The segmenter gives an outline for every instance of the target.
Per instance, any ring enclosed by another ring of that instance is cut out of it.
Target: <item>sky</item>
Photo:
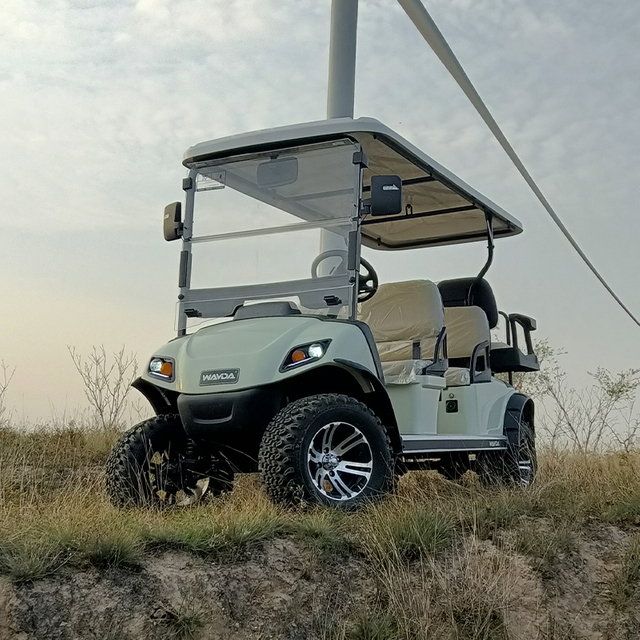
[[[251,130],[325,118],[330,0],[2,0],[0,12],[0,358],[16,372],[5,401],[16,417],[34,421],[84,405],[82,384],[69,355],[69,345],[86,354],[94,344],[115,352],[123,345],[145,365],[155,349],[174,336],[179,246],[162,240],[161,221],[164,205],[182,198],[182,153],[196,142]],[[426,0],[426,6],[499,124],[553,206],[599,270],[636,315],[640,314],[639,204],[640,200],[640,4],[635,0],[612,0],[598,3],[570,0]],[[378,118],[523,222],[524,234],[497,242],[495,262],[487,275],[502,309],[538,318],[537,336],[568,353],[561,360],[576,387],[588,384],[588,372],[601,365],[614,371],[640,366],[640,330],[621,310],[572,251],[461,92],[394,0],[360,0],[355,115]],[[480,244],[369,255],[384,282],[422,277],[433,280],[475,275],[485,260],[485,246]]]

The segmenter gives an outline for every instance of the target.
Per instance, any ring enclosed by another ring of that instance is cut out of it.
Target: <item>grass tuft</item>
[[[626,499],[621,500],[613,504],[609,505],[603,510],[602,517],[603,520],[612,524],[623,524],[640,525],[640,496],[631,496]]]
[[[361,613],[344,633],[342,637],[346,640],[398,640],[406,638],[406,636],[401,635],[401,630],[395,617],[388,612],[382,611],[368,612],[361,612]]]
[[[43,545],[32,541],[4,543],[0,548],[0,573],[7,575],[17,583],[35,581],[51,575],[61,568],[68,559],[58,545],[48,544]]]
[[[156,615],[156,620],[168,630],[171,638],[177,640],[182,640],[194,637],[199,630],[204,626],[205,622],[204,616],[201,610],[191,602],[184,600],[176,607],[162,607]]]
[[[640,534],[636,534],[631,540],[626,552],[623,556],[619,566],[611,578],[609,592],[610,598],[616,609],[620,610],[625,608],[629,603],[640,586]]]
[[[253,513],[218,513],[218,519],[206,509],[193,509],[184,513],[176,512],[164,521],[147,528],[145,539],[148,545],[158,547],[179,547],[198,554],[218,559],[237,559],[248,553],[266,541],[286,531],[286,525],[284,519],[275,513],[260,511]]]
[[[516,551],[528,557],[533,563],[534,568],[544,577],[552,577],[554,568],[561,556],[576,549],[576,533],[564,524],[554,524],[539,520],[527,520],[514,530],[514,545]]]
[[[112,568],[117,566],[134,568],[139,566],[141,562],[141,544],[135,540],[124,538],[105,538],[90,540],[80,547],[78,556],[85,559],[93,566],[100,569]]]
[[[458,637],[462,639],[477,640],[508,640],[509,636],[504,617],[503,611],[491,602],[473,602],[467,603],[459,603],[451,609],[451,614]]]
[[[429,557],[450,543],[454,534],[454,528],[450,519],[441,515],[435,514],[420,505],[411,505],[389,501],[386,508],[372,509],[363,516],[365,520],[361,544],[366,554],[379,561],[412,561]]]
[[[320,507],[301,514],[299,518],[292,521],[290,525],[291,532],[313,545],[318,551],[330,553],[348,553],[354,546],[347,533],[350,514],[324,507]]]

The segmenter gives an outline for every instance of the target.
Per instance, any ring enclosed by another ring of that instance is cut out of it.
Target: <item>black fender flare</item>
[[[132,382],[131,386],[140,392],[150,403],[154,411],[158,416],[167,414],[178,413],[177,402],[178,393],[174,391],[164,389],[138,376],[138,378]]]
[[[527,422],[531,431],[531,436],[535,438],[534,416],[535,418],[535,408],[533,400],[529,397],[520,393],[514,393],[508,401],[504,418],[504,434],[507,438],[509,447],[514,448],[519,447],[521,435],[521,427],[523,422]]]

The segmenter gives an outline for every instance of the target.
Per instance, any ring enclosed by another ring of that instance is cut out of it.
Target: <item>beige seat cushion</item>
[[[421,374],[424,369],[432,363],[430,360],[405,360],[401,361],[388,361],[382,363],[385,382],[387,384],[409,384],[418,382],[417,376]]]
[[[414,341],[403,340],[401,341],[390,341],[377,343],[379,354],[382,362],[386,362],[402,360],[409,360],[413,358],[413,347]],[[433,357],[434,351],[435,339],[428,338],[418,341],[420,344],[420,355],[424,357]]]
[[[424,348],[421,355],[428,357],[433,354],[433,348],[425,348],[434,343],[444,324],[444,311],[439,291],[435,283],[425,280],[415,280],[380,285],[376,295],[369,301],[362,303],[359,315],[359,319],[367,323],[371,329],[383,362],[413,359],[413,344],[419,342]]]
[[[471,358],[474,348],[481,342],[490,340],[490,331],[488,321],[485,313],[480,307],[470,306],[466,307],[445,307],[445,324],[447,331],[447,358]],[[447,387],[466,386],[470,384],[470,372],[468,368],[454,367],[449,367],[445,374]],[[427,345],[427,349],[433,349],[435,341]]]
[[[445,325],[447,329],[447,350],[449,358],[471,358],[475,346],[484,341],[490,341],[490,331],[486,313],[479,307],[473,306],[445,308]]]
[[[457,367],[449,367],[445,374],[445,379],[447,387],[466,386],[470,385],[470,373],[469,369]]]

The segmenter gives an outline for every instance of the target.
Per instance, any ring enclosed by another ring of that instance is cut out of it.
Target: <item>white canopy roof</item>
[[[383,124],[372,118],[340,118],[240,134],[197,144],[186,151],[183,162],[187,168],[194,168],[213,160],[239,155],[345,138],[358,142],[368,158],[368,168],[364,173],[364,198],[369,188],[371,175],[398,175],[402,178],[404,214],[381,218],[365,217],[362,224],[362,240],[365,245],[377,249],[392,250],[462,243],[486,239],[486,214],[491,214],[495,238],[521,233],[522,226],[520,222]]]

